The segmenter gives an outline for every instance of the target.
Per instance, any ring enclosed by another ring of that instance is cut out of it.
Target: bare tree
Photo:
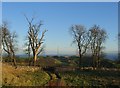
[[[81,68],[82,57],[85,55],[87,50],[90,43],[90,41],[89,32],[87,32],[85,27],[81,25],[75,25],[71,27],[71,31],[74,39],[73,42],[73,43],[77,43],[79,55],[79,67]]]
[[[8,54],[8,58],[9,56],[11,60],[12,61],[14,66],[18,66],[16,65],[15,52],[17,48],[15,47],[16,45],[16,38],[17,36],[15,32],[11,33],[10,32],[8,28],[8,23],[7,22],[3,22],[2,27],[2,40],[3,50]]]
[[[30,51],[32,51],[33,57],[33,65],[35,66],[36,65],[37,57],[43,50],[43,47],[42,47],[44,35],[46,31],[46,30],[43,31],[41,35],[41,36],[40,38],[39,32],[41,32],[40,28],[42,24],[40,21],[37,25],[37,23],[33,23],[34,18],[33,18],[30,20],[25,16],[28,23],[28,52],[29,50],[28,54],[30,55]]]
[[[103,43],[104,43],[107,37],[107,33],[102,29],[98,26],[96,25],[95,25],[89,30],[90,32],[91,42],[91,46],[90,44],[93,58],[93,67],[96,68],[94,67],[99,67],[100,65],[100,56],[101,56],[103,52],[102,51],[104,47],[103,48]]]

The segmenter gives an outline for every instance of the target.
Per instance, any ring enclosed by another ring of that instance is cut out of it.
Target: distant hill
[[[118,59],[118,54],[116,53],[106,53],[105,58],[112,60],[114,60]]]
[[[105,58],[107,59],[114,60],[118,59],[118,53],[105,53]],[[25,54],[20,54],[15,56],[22,57],[27,57],[27,55]],[[73,56],[71,55],[60,55],[63,56]],[[48,55],[51,56],[55,56],[53,55]]]

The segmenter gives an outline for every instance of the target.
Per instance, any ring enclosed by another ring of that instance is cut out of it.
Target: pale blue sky
[[[3,2],[118,2],[120,0],[0,0]]]
[[[9,22],[11,31],[16,31],[18,35],[19,48],[19,52],[17,53],[22,53],[23,48],[25,41],[25,37],[27,33],[27,21],[26,21],[24,16],[23,15],[24,12],[29,18],[35,15],[37,19],[37,23],[40,20],[42,20],[44,24],[42,27],[42,30],[47,29],[48,31],[45,36],[45,46],[46,46],[45,50],[46,54],[56,54],[57,52],[57,46],[59,49],[59,53],[62,54],[76,54],[76,46],[74,45],[71,46],[72,40],[72,38],[69,32],[70,26],[76,24],[80,24],[85,25],[87,29],[88,29],[95,24],[99,25],[107,31],[108,35],[109,38],[107,40],[105,44],[106,47],[105,52],[113,52],[117,51],[118,47],[117,39],[118,27],[118,9],[117,2],[106,2],[101,3],[93,2],[84,2],[86,3],[80,2],[73,3],[67,2],[60,3],[46,2],[39,2],[35,3],[31,2],[18,2],[14,3],[10,2],[3,2],[2,7],[2,12],[3,20],[7,20]]]

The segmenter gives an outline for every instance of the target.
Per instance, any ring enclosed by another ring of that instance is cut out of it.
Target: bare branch
[[[73,43],[77,43],[78,48],[79,52],[79,67],[81,64],[81,60],[84,55],[86,52],[88,48],[88,46],[90,42],[89,41],[89,37],[87,31],[86,33],[86,28],[82,25],[75,25],[71,27],[71,31],[74,39],[73,42]]]
[[[29,19],[25,16],[28,23],[29,23],[28,30],[28,41],[29,39],[28,43],[29,41],[28,45],[29,43],[28,47],[32,49],[28,49],[28,53],[29,52],[31,52],[29,50],[32,50],[33,58],[33,62],[35,66],[35,64],[37,59],[37,55],[41,53],[43,51],[43,47],[42,49],[41,45],[43,42],[43,40],[46,30],[43,31],[41,36],[39,39],[39,35],[41,24],[42,26],[41,21],[39,24],[35,24],[31,22],[35,19],[33,17],[31,21],[29,21]]]

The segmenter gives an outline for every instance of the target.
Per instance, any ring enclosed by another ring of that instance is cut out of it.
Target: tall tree
[[[7,22],[3,22],[2,27],[2,40],[3,50],[8,54],[8,58],[9,56],[11,60],[12,61],[14,66],[18,66],[16,65],[15,52],[17,48],[15,47],[16,45],[16,38],[17,36],[15,32],[11,33],[8,28],[8,23]]]
[[[41,38],[40,36],[39,32],[40,34],[41,32],[40,28],[42,24],[40,21],[37,25],[37,23],[33,23],[34,18],[33,17],[30,21],[25,15],[25,17],[28,23],[28,49],[29,53],[28,51],[29,55],[31,50],[32,51],[33,57],[33,65],[35,66],[36,65],[37,57],[43,50],[42,43],[43,45],[43,40],[46,30],[43,31],[41,35]]]
[[[87,32],[85,27],[82,25],[75,25],[73,26],[72,26],[70,30],[73,36],[73,43],[76,43],[78,48],[79,56],[79,67],[81,68],[82,57],[85,55],[87,50],[90,43],[90,41],[89,32]]]
[[[93,67],[96,68],[94,67],[99,67],[100,65],[100,59],[101,57],[100,56],[102,55],[103,47],[104,49],[103,44],[104,43],[107,37],[107,33],[104,31],[106,30],[104,30],[98,26],[97,25],[93,25],[95,26],[91,27],[90,31],[89,29],[90,33],[91,41],[91,46],[90,44],[93,58]]]

